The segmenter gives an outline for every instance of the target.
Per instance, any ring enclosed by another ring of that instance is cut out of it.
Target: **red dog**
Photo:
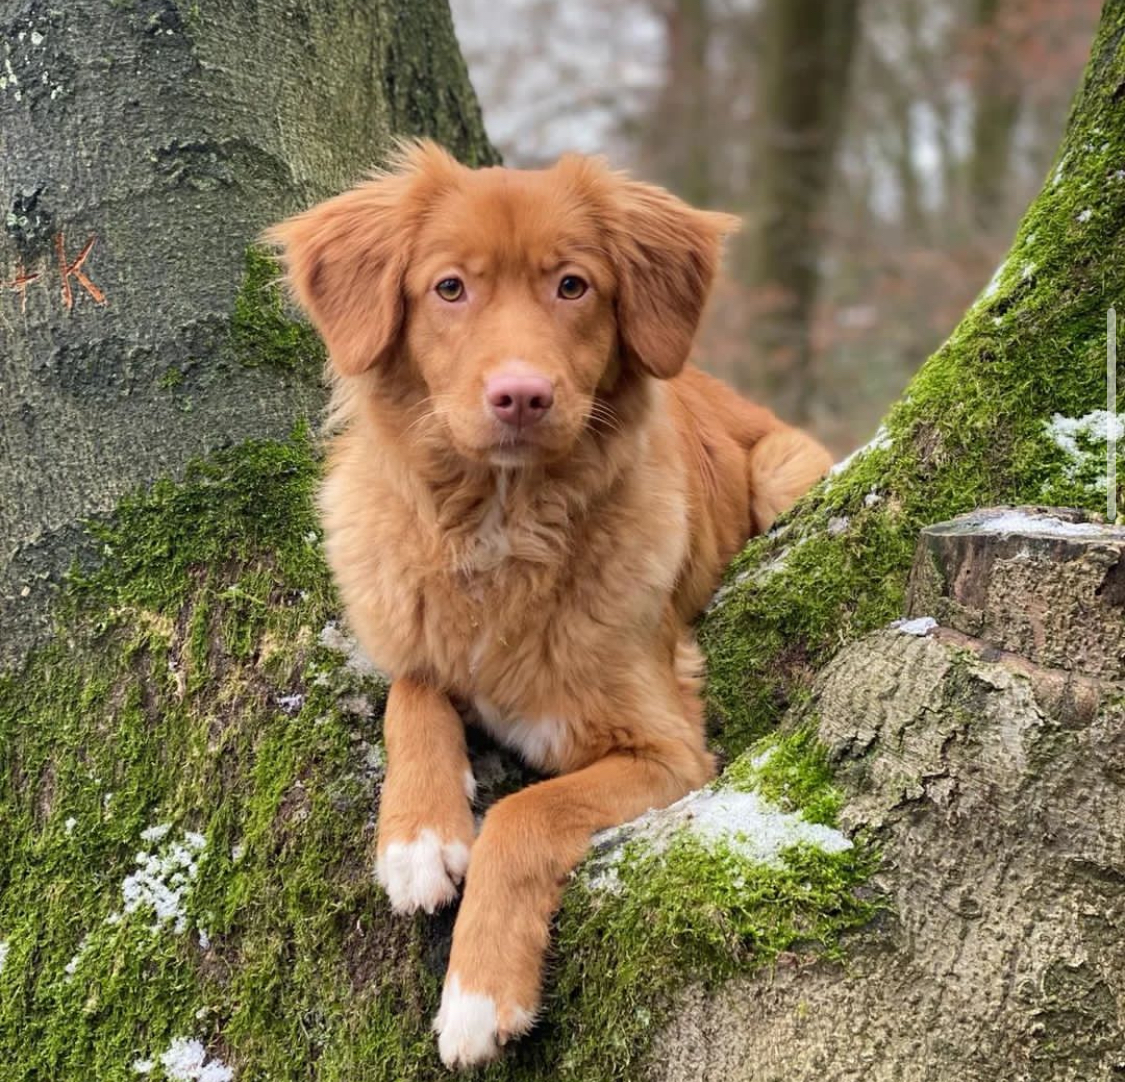
[[[327,343],[334,371],[335,437],[321,499],[328,553],[352,625],[374,662],[394,677],[384,719],[388,770],[382,794],[377,869],[395,910],[407,913],[450,903],[468,873],[436,1028],[442,1058],[450,1067],[481,1063],[534,1022],[551,917],[565,881],[595,832],[674,801],[713,776],[701,719],[698,657],[689,625],[714,591],[726,561],[825,473],[830,457],[815,441],[685,363],[733,217],[700,211],[586,157],[568,156],[546,171],[468,170],[434,144],[406,148],[392,170],[273,228],[293,290]],[[474,838],[473,783],[459,708],[552,778],[498,802]]]

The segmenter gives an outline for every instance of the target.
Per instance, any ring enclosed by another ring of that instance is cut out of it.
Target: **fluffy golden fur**
[[[393,677],[384,726],[388,766],[381,804],[377,868],[395,908],[407,912],[449,903],[466,876],[437,1030],[442,1058],[451,1067],[483,1062],[535,1020],[550,920],[566,877],[585,852],[591,833],[668,804],[712,777],[699,696],[700,663],[690,629],[730,557],[823,474],[830,460],[819,444],[685,363],[733,218],[691,208],[664,191],[611,171],[598,160],[570,155],[544,171],[468,170],[434,144],[407,147],[390,171],[273,228],[293,290],[326,342],[333,367],[333,442],[321,498],[328,554],[352,626],[373,661]],[[475,837],[463,717],[479,723],[551,777],[495,804]],[[535,422],[512,424],[495,409],[497,383],[550,389],[549,398],[516,397],[538,410]]]

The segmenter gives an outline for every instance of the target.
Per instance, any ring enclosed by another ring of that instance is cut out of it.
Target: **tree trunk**
[[[493,161],[443,0],[406,5],[380,0],[357,4],[333,0],[285,2],[139,0],[135,2],[7,0],[0,7],[0,188],[6,218],[0,237],[0,460],[0,661],[13,659],[44,626],[45,587],[72,559],[81,519],[110,510],[124,493],[158,476],[179,473],[191,457],[251,436],[282,435],[320,407],[320,349],[310,335],[273,339],[279,303],[269,284],[273,273],[249,248],[263,225],[352,183],[381,159],[394,135],[434,134],[469,162]]]
[[[784,373],[784,387],[777,406],[787,418],[799,424],[808,421],[811,384],[811,324],[820,276],[819,260],[823,249],[822,216],[844,114],[843,105],[858,27],[859,0],[766,0],[763,10],[763,47],[758,108],[758,173],[760,180],[756,219],[750,239],[751,282],[759,296],[760,310],[754,328],[758,350]]]
[[[532,1036],[509,1047],[487,1077],[498,1080],[777,1079],[792,1082],[950,1078],[1109,1082],[1119,1060],[1125,1011],[1122,910],[1121,533],[1065,522],[1036,537],[1020,518],[928,533],[911,590],[912,627],[885,628],[906,610],[908,577],[922,527],[982,505],[1048,503],[1104,507],[1106,307],[1125,293],[1125,0],[1109,0],[1057,164],[993,283],[895,406],[878,438],[740,556],[700,630],[708,656],[714,741],[729,763],[717,787],[595,841],[594,853],[568,887],[557,925],[546,1009]],[[342,631],[310,500],[319,465],[307,435],[240,443],[122,503],[93,533],[101,559],[70,578],[57,635],[0,682],[0,1059],[11,1077],[62,1081],[210,1078],[419,1082],[444,1078],[431,1033],[453,914],[398,920],[372,879],[370,853],[383,764],[378,721],[384,687]],[[482,806],[523,780],[511,763],[481,740],[471,750]],[[952,537],[994,536],[959,551]]]
[[[974,114],[969,169],[969,200],[975,224],[982,229],[995,231],[997,216],[1005,209],[1005,196],[1011,169],[1012,148],[1021,104],[1020,88],[1011,62],[1004,52],[1016,44],[1004,34],[1002,24],[1003,5],[1000,0],[976,0],[975,15],[977,73],[974,86]]]
[[[714,199],[711,169],[713,154],[710,116],[711,104],[711,78],[708,61],[712,14],[708,0],[674,0],[664,14],[666,59],[664,80],[651,130],[645,132],[646,151],[669,186],[685,199],[697,206],[712,206]]]

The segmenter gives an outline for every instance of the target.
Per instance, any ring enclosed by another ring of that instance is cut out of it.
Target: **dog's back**
[[[715,589],[723,569],[748,538],[768,530],[778,516],[786,510],[826,472],[832,461],[826,449],[805,433],[782,423],[771,411],[744,398],[718,380],[690,365],[667,385],[692,486],[692,551],[677,593],[676,606],[683,619],[692,620],[702,609]]]

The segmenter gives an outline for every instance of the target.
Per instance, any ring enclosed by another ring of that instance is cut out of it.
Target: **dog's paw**
[[[378,854],[376,869],[377,879],[386,891],[396,912],[408,914],[420,909],[429,914],[454,900],[468,866],[470,850],[468,845],[459,840],[443,841],[433,829],[423,829],[411,842],[390,842]]]
[[[439,1011],[432,1025],[438,1037],[439,1053],[444,1064],[450,1068],[468,1068],[485,1063],[495,1058],[506,1042],[527,1032],[534,1023],[534,1012],[512,1005],[499,1005],[490,995],[463,990],[458,974],[451,974],[446,982]]]

